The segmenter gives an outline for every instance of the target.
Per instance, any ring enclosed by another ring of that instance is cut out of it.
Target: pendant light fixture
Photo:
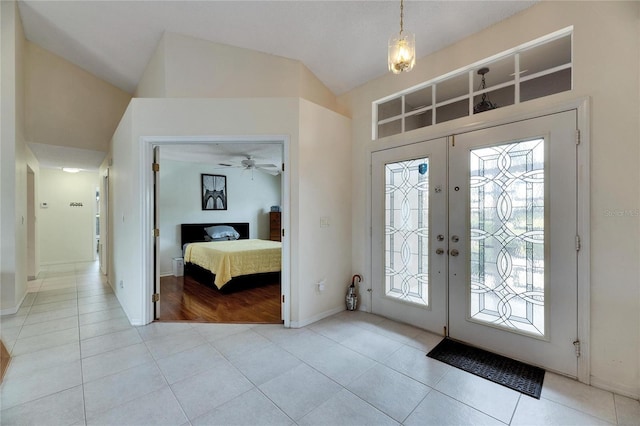
[[[398,35],[391,36],[388,47],[388,66],[390,71],[395,74],[411,71],[415,64],[415,35],[411,33],[405,33],[403,27],[403,14],[404,4],[402,0],[400,2],[400,31]]]
[[[493,103],[489,100],[487,92],[484,92],[479,103],[474,106],[474,114],[479,113],[498,108],[497,104]],[[481,75],[481,82],[479,90],[484,90],[486,87],[485,75],[491,70],[487,67],[483,67],[478,70],[476,74]]]

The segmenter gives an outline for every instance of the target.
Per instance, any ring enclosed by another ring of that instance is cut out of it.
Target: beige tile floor
[[[287,329],[274,325],[233,325],[174,323],[156,323],[143,327],[132,327],[111,290],[105,283],[94,263],[51,266],[29,285],[29,293],[17,314],[0,318],[1,335],[14,357],[1,388],[1,425],[189,425],[372,425],[376,424],[433,425],[503,425],[572,425],[609,424],[640,425],[640,405],[637,401],[594,388],[548,372],[540,401],[429,359],[424,355],[441,339],[436,335],[363,312],[344,312],[301,329]]]

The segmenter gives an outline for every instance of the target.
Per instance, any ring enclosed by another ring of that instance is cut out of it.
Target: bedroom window
[[[474,108],[486,98],[499,108],[516,104],[562,92],[572,90],[572,34],[573,28],[569,27],[478,62],[403,91],[373,102],[373,139],[379,139],[467,116],[474,115]],[[485,78],[484,88],[482,84],[483,74]]]

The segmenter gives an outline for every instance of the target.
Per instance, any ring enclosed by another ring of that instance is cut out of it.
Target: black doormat
[[[445,337],[434,349],[429,352],[427,356],[443,362],[478,376],[494,382],[535,398],[540,399],[545,370],[537,367],[480,349],[466,345]]]

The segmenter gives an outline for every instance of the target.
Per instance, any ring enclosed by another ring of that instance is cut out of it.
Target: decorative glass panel
[[[545,214],[544,167],[544,138],[471,150],[470,159],[470,226],[471,230],[470,259],[471,281],[470,314],[472,319],[511,329],[540,336],[545,336],[545,309],[544,302],[545,284],[544,261]]]
[[[428,306],[428,247],[429,163],[428,158],[423,158],[388,164],[385,167],[385,292],[387,296],[423,306]]]

